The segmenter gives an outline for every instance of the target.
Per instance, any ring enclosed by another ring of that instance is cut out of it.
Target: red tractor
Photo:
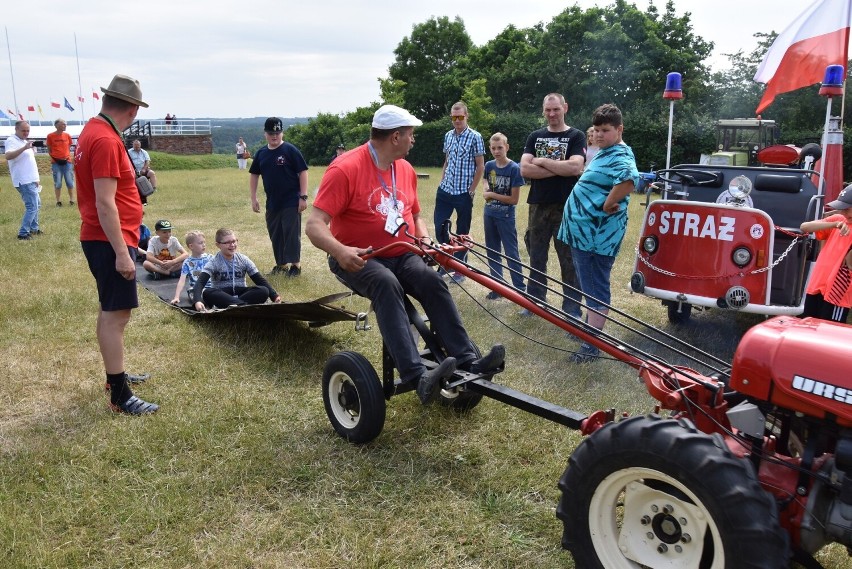
[[[852,475],[852,410],[852,327],[818,320],[779,316],[752,327],[741,340],[732,362],[725,362],[610,306],[608,328],[601,332],[560,310],[561,300],[550,305],[531,298],[471,264],[485,257],[485,248],[464,236],[454,235],[452,246],[400,243],[389,247],[409,249],[494,291],[634,369],[657,404],[649,415],[624,418],[613,409],[583,414],[519,392],[494,380],[502,368],[480,375],[458,371],[442,385],[441,402],[460,410],[471,410],[486,396],[588,434],[571,456],[559,484],[562,494],[556,512],[563,525],[563,542],[580,568],[787,568],[794,560],[806,567],[821,567],[811,555],[832,541],[852,547]],[[353,351],[334,354],[325,365],[322,394],[329,419],[339,435],[356,444],[372,441],[384,429],[386,402],[413,387],[401,384],[385,349],[381,379],[367,359]],[[440,342],[412,305],[409,310],[413,328],[423,337],[422,359],[430,368],[446,357]],[[691,365],[676,365],[625,340],[624,336],[654,341]],[[468,248],[470,262],[461,262],[451,255],[462,247]],[[558,296],[563,284],[555,281],[549,289]]]

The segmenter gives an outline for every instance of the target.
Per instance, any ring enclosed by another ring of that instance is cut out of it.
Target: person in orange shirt
[[[71,147],[73,143],[70,135],[66,133],[67,124],[64,119],[59,118],[53,123],[57,131],[47,134],[46,142],[51,160],[51,167],[54,183],[56,202],[57,207],[62,206],[61,193],[63,178],[67,188],[70,206],[75,204],[74,176],[74,169],[71,157]]]
[[[852,238],[852,183],[838,194],[838,199],[827,204],[827,208],[835,212],[821,220],[809,221],[801,224],[800,229],[804,232],[813,232],[816,239],[824,242],[823,247],[811,272],[802,317],[812,316],[822,319],[845,323],[852,304]]]

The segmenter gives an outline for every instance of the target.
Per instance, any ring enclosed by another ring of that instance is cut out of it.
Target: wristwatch
[[[308,195],[299,195],[300,199],[307,201],[308,197]]]

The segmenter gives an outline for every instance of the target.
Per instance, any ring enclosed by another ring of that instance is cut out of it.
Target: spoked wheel
[[[670,323],[678,325],[681,324],[686,324],[690,319],[692,311],[692,305],[688,303],[667,302],[668,319]]]
[[[344,351],[333,355],[326,363],[323,374],[323,400],[327,415],[336,432],[350,442],[357,444],[366,443],[376,438],[382,431],[386,415],[386,404],[381,384],[374,368],[366,358],[355,352]]]
[[[756,479],[750,463],[731,454],[720,437],[707,435],[685,421],[666,420],[656,416],[636,417],[607,425],[584,441],[570,457],[567,469],[559,483],[562,494],[556,514],[564,523],[562,546],[571,551],[577,567],[607,569],[661,568],[676,569],[704,569],[786,567],[789,563],[787,536],[780,528],[775,504]]]
[[[450,391],[442,389],[437,400],[444,406],[457,411],[464,412],[471,410],[479,404],[483,398],[482,394],[462,389],[458,389],[454,391]],[[481,351],[475,343],[471,342],[472,346],[477,358],[481,357]],[[490,376],[485,376],[490,380]]]

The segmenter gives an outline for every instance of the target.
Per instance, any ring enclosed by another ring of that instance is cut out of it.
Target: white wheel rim
[[[656,569],[696,569],[704,548],[704,536],[708,530],[713,535],[714,558],[710,569],[724,569],[724,552],[718,529],[706,508],[690,489],[668,475],[652,469],[633,467],[620,470],[606,477],[596,488],[589,506],[589,530],[595,551],[603,566],[609,569],[633,569],[645,567]],[[688,501],[645,485],[648,480],[658,481],[675,488],[690,500]],[[665,507],[671,507],[671,513],[666,515]]]
[[[343,372],[334,372],[329,381],[328,392],[330,407],[335,418],[339,424],[345,428],[355,428],[358,424],[360,420],[360,396],[359,399],[359,410],[356,411],[344,405],[341,401],[341,397],[346,390],[351,393],[358,394],[356,386],[349,375]]]

